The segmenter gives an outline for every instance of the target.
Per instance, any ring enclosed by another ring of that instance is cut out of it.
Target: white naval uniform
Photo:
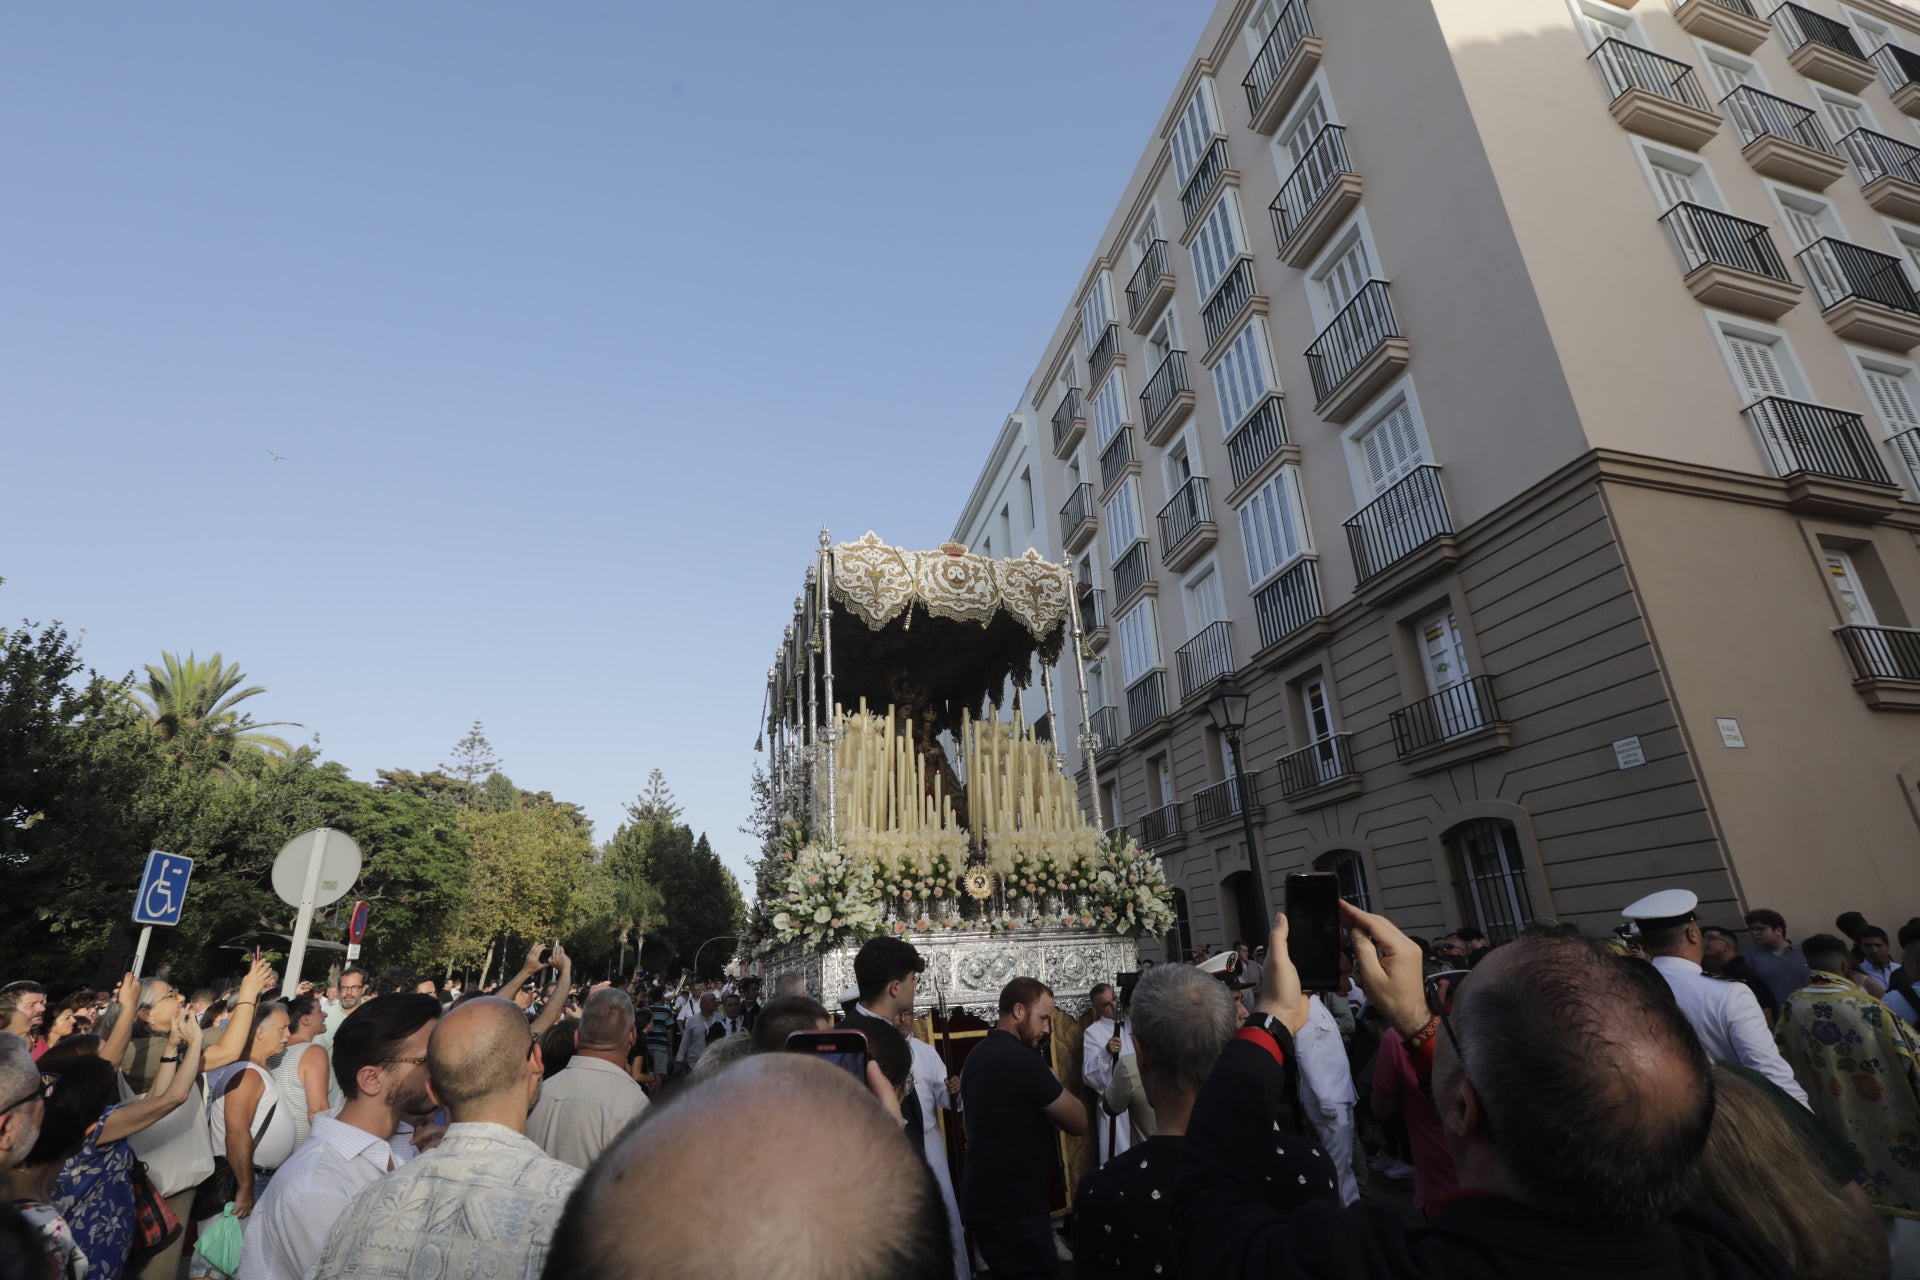
[[[1694,1028],[1710,1058],[1732,1062],[1758,1072],[1806,1106],[1807,1097],[1777,1049],[1756,997],[1744,982],[1715,978],[1704,973],[1701,966],[1679,956],[1654,956],[1650,962],[1668,982],[1685,1017]]]
[[[922,1114],[925,1141],[924,1153],[940,1189],[951,1229],[956,1280],[970,1280],[971,1268],[968,1264],[964,1231],[951,1178],[944,1139],[938,1124],[938,1109],[954,1107],[955,1101],[946,1088],[948,1071],[935,1048],[916,1036],[908,1036],[907,1042],[912,1054],[912,1075]]]
[[[1096,1095],[1103,1094],[1112,1081],[1116,1059],[1108,1050],[1108,1044],[1115,1034],[1115,1020],[1099,1017],[1086,1028],[1083,1043],[1082,1080]],[[1096,1108],[1095,1122],[1098,1129],[1098,1159],[1101,1164],[1133,1145],[1131,1120],[1128,1116],[1108,1117],[1103,1110]],[[1123,1023],[1119,1030],[1122,1055],[1135,1052],[1130,1030]]]

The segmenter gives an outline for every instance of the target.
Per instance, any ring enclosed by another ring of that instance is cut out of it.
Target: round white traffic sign
[[[301,907],[312,858],[318,851],[321,861],[313,902],[316,907],[333,903],[351,890],[362,868],[362,854],[356,842],[344,832],[329,828],[306,831],[290,840],[277,856],[272,871],[272,882],[276,894],[289,905]]]

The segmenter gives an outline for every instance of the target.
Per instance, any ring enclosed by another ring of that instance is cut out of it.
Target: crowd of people
[[[1920,917],[1889,934],[1853,912],[1797,942],[1778,912],[1753,910],[1740,931],[1702,920],[1693,895],[1669,889],[1626,907],[1621,930],[1594,940],[1565,925],[1533,924],[1497,944],[1469,928],[1429,942],[1343,903],[1341,976],[1330,990],[1302,991],[1281,917],[1269,937],[1100,982],[1074,1026],[1040,979],[1014,975],[958,1057],[924,1039],[923,955],[904,939],[874,938],[859,950],[852,990],[809,993],[796,974],[725,979],[576,984],[564,947],[539,948],[492,990],[351,967],[282,1001],[272,965],[259,960],[228,989],[181,990],[158,976],[58,998],[30,978],[0,988],[0,1279],[648,1276],[1043,1277],[1487,1276],[1870,1277],[1920,1275]],[[858,1037],[851,1070],[795,1049],[829,1029]],[[716,1232],[694,1226],[714,1204],[749,1206]]]

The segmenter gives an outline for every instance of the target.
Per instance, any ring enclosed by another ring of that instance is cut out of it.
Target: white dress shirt
[[[697,1065],[707,1046],[707,1031],[713,1025],[724,1020],[718,1011],[710,1018],[696,1011],[687,1019],[678,1057],[690,1070]]]
[[[1097,1094],[1102,1094],[1112,1082],[1116,1057],[1108,1051],[1108,1044],[1117,1032],[1114,1019],[1102,1017],[1089,1024],[1083,1038],[1082,1082]],[[1130,1118],[1126,1116],[1109,1117],[1102,1111],[1097,1111],[1095,1119],[1098,1130],[1098,1161],[1103,1164],[1115,1154],[1134,1145]],[[1123,1023],[1118,1026],[1122,1056],[1135,1051],[1130,1031]]]
[[[362,1190],[347,1206],[317,1268],[308,1273],[315,1280],[401,1280],[424,1275],[495,1280],[539,1280],[564,1205],[583,1176],[580,1170],[550,1158],[522,1134],[494,1123],[466,1122],[451,1124],[439,1146]]]
[[[627,1071],[609,1061],[580,1054],[572,1058],[565,1067],[543,1083],[539,1100],[527,1121],[526,1136],[539,1145],[548,1155],[584,1171],[611,1141],[649,1106],[649,1099]]]
[[[1335,1168],[1342,1205],[1351,1205],[1359,1199],[1359,1189],[1353,1169],[1353,1119],[1358,1096],[1336,1018],[1320,998],[1310,998],[1308,1021],[1293,1039],[1299,1075],[1300,1103]]]
[[[1654,956],[1651,962],[1671,986],[1679,1007],[1696,1032],[1710,1058],[1732,1062],[1758,1072],[1806,1106],[1807,1096],[1780,1054],[1755,996],[1744,982],[1714,978],[1705,974],[1700,965],[1677,956]]]
[[[1863,960],[1859,966],[1861,972],[1871,977],[1885,990],[1891,990],[1891,975],[1902,967],[1899,962],[1889,961],[1885,966],[1878,966]]]
[[[299,1280],[319,1259],[346,1206],[358,1192],[390,1171],[393,1162],[387,1140],[323,1113],[311,1122],[310,1137],[270,1179],[246,1225],[240,1273],[250,1280]]]
[[[949,1167],[944,1139],[937,1120],[939,1109],[952,1109],[955,1101],[948,1092],[946,1082],[949,1072],[936,1049],[915,1035],[906,1039],[911,1052],[914,1088],[920,1104],[925,1136],[924,1153],[940,1189],[950,1224],[956,1280],[971,1280],[971,1268],[967,1262],[965,1238]]]

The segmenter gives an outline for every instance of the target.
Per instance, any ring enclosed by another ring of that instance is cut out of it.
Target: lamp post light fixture
[[[1249,793],[1243,763],[1241,733],[1246,725],[1250,696],[1228,677],[1215,686],[1205,705],[1210,719],[1225,740],[1232,755],[1236,802],[1241,815],[1250,876],[1249,888],[1255,917],[1263,927],[1247,944],[1255,947],[1271,925],[1265,905],[1263,883],[1256,848]]]

